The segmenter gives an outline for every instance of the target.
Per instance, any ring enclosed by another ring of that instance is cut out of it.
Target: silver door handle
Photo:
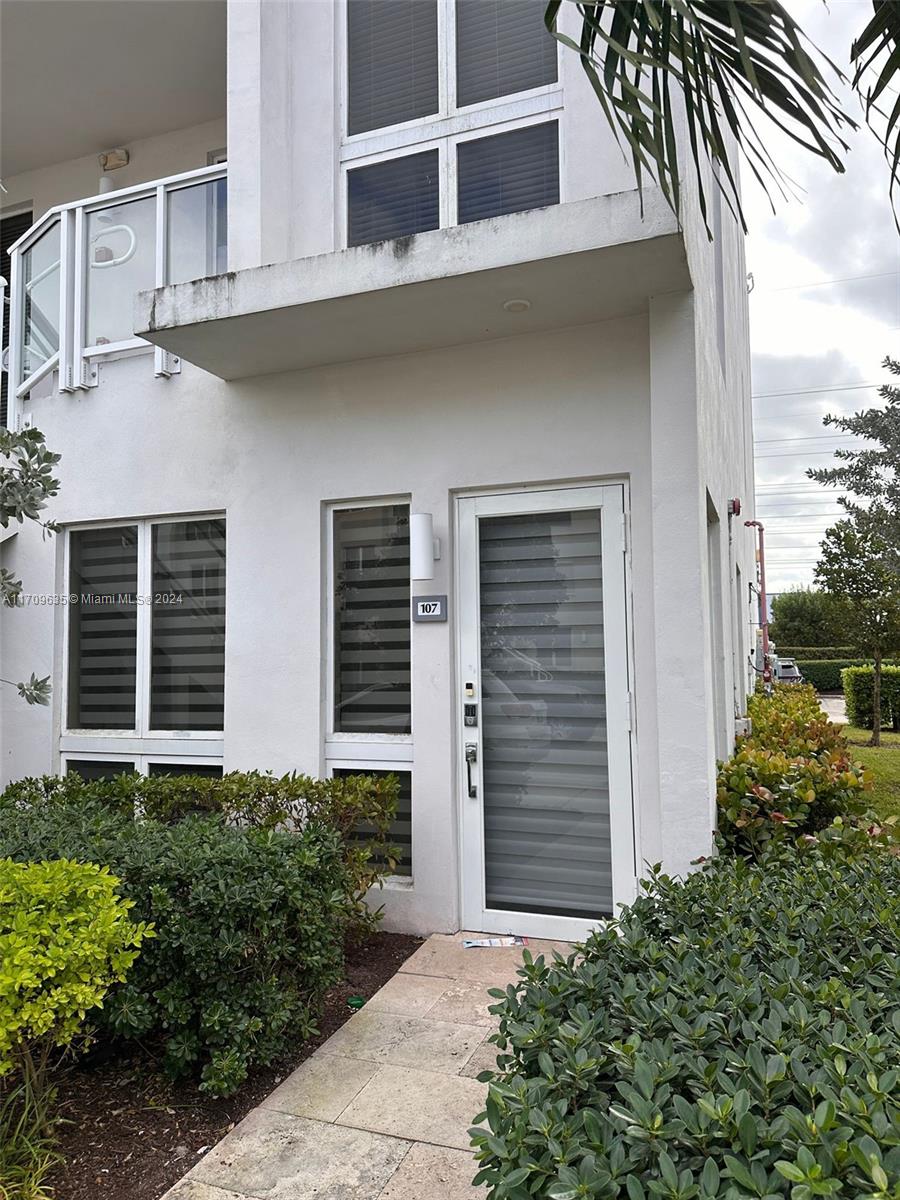
[[[468,797],[471,799],[477,799],[477,787],[473,779],[473,766],[477,760],[477,743],[465,743],[465,755],[467,774]]]

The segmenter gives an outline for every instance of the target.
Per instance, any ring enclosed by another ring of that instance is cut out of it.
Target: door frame
[[[629,579],[627,567],[627,488],[624,482],[534,486],[461,493],[455,499],[457,629],[456,634],[456,746],[461,913],[463,929],[574,941],[583,940],[602,920],[490,909],[486,906],[483,824],[483,785],[480,638],[480,580],[478,566],[478,517],[600,508],[608,758],[610,796],[628,796],[628,804],[610,808],[613,908],[635,899],[637,882],[633,754],[633,714]],[[474,729],[464,726],[465,683],[476,681],[480,720]],[[477,788],[477,799],[469,799],[466,743],[478,746],[473,780]],[[606,638],[608,629],[620,629],[621,637]]]

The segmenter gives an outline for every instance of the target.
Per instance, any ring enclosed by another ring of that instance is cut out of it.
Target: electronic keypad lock
[[[467,727],[475,727],[478,723],[477,703],[469,702],[464,703],[464,725]]]

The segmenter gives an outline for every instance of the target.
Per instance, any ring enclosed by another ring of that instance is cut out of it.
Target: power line
[[[832,434],[791,436],[779,438],[754,439],[754,444],[756,445],[780,442],[795,442],[815,440],[841,440],[849,436],[842,433],[840,434]]]
[[[883,386],[878,383],[856,383],[851,385],[826,385],[817,387],[760,393],[752,393],[750,398],[755,399],[806,394],[815,394],[827,392],[866,390]]]
[[[798,455],[819,456],[828,456],[834,453],[833,448],[819,451],[799,450],[795,452],[767,452],[753,456],[757,459],[779,457],[797,457]]]
[[[759,287],[761,292],[779,292],[791,290],[805,290],[809,288],[853,281],[867,280],[897,276],[900,272],[896,271],[858,275],[846,277],[838,277],[806,283],[787,285],[776,287]]]

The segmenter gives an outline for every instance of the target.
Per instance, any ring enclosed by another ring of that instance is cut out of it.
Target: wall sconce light
[[[434,576],[434,562],[440,559],[440,541],[433,536],[433,516],[429,513],[410,513],[410,574],[413,581],[431,580]]]

